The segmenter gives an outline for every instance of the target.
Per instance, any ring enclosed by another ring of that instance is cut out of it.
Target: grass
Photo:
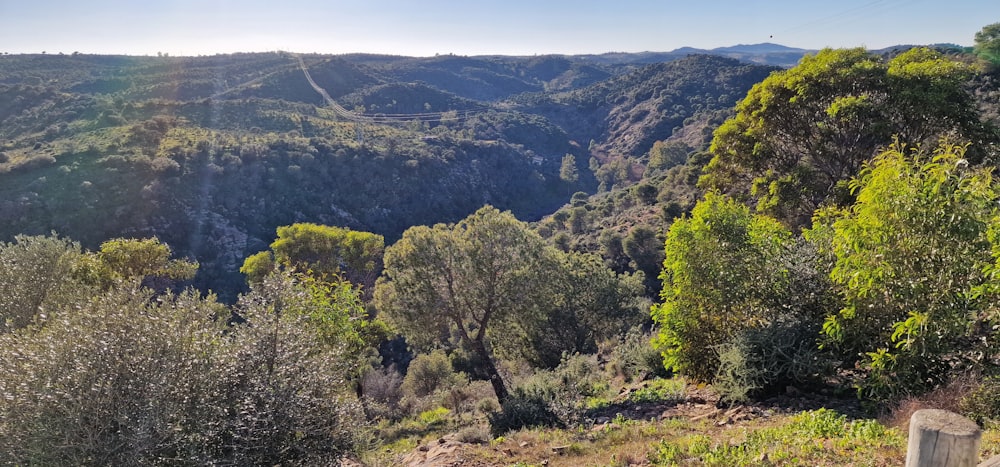
[[[463,437],[473,440],[456,451],[456,458],[467,464],[481,466],[624,466],[637,465],[666,466],[698,465],[703,466],[879,466],[902,465],[905,459],[906,433],[873,419],[853,419],[827,408],[793,413],[767,410],[750,419],[733,419],[720,412],[713,417],[697,416],[706,410],[703,406],[697,410],[659,419],[630,419],[620,415],[603,424],[583,424],[564,429],[537,428],[517,430],[488,440],[485,426],[481,420],[440,409],[427,411],[403,422],[410,429],[396,429],[395,437],[362,459],[370,466],[396,465],[403,456],[452,432],[470,431]],[[622,397],[613,407],[636,404],[683,402],[686,387],[682,379],[650,380]],[[989,428],[983,433],[981,459],[1000,454],[1000,430]]]
[[[784,417],[774,425],[758,428],[744,427],[710,436],[702,432],[660,441],[649,455],[654,465],[672,466],[694,462],[701,465],[722,466],[793,465],[899,465],[905,456],[905,437],[897,430],[885,427],[874,420],[849,420],[832,410],[820,409]]]
[[[885,427],[873,420],[850,420],[831,410],[822,409],[793,415],[781,415],[737,425],[718,426],[714,420],[669,419],[661,421],[626,420],[609,424],[590,430],[578,428],[565,430],[535,429],[515,432],[493,442],[491,446],[475,447],[465,453],[465,457],[487,465],[611,466],[644,465],[671,466],[680,465],[739,466],[775,465],[819,465],[824,466],[857,465],[885,466],[902,464],[905,454],[905,438],[897,429]]]

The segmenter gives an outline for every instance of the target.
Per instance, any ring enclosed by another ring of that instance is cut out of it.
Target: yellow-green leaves
[[[667,366],[702,380],[711,380],[718,364],[714,348],[727,342],[743,330],[767,323],[777,315],[775,300],[780,300],[787,283],[787,272],[777,264],[779,257],[791,239],[791,233],[772,218],[752,214],[747,207],[717,193],[710,192],[693,210],[690,218],[678,219],[672,226],[666,239],[664,268],[660,277],[664,283],[661,295],[663,303],[653,307],[652,317],[660,326],[660,333],[655,342],[662,352]]]
[[[711,147],[713,158],[700,182],[701,186],[736,195],[747,195],[758,202],[758,209],[793,226],[807,225],[812,211],[825,202],[849,203],[837,183],[855,176],[863,164],[892,142],[894,136],[915,143],[934,143],[941,135],[953,135],[970,140],[987,140],[970,95],[962,86],[971,75],[970,67],[928,49],[916,48],[887,61],[862,49],[824,50],[805,58],[794,68],[773,74],[753,88],[737,107],[737,114],[716,130]]]
[[[830,340],[848,353],[864,357],[869,373],[864,394],[879,399],[922,389],[945,377],[946,362],[967,349],[969,333],[988,303],[979,291],[993,279],[983,272],[993,263],[988,233],[997,213],[996,201],[1000,195],[988,169],[968,167],[964,146],[942,144],[930,154],[896,144],[866,165],[851,185],[858,201],[851,207],[816,219],[817,229],[834,230],[829,240],[837,260],[830,276],[839,287],[845,300],[844,308],[828,318],[823,330]],[[892,353],[876,349],[894,349]]]

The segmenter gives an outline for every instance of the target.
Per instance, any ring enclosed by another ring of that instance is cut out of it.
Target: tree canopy
[[[277,266],[329,280],[340,277],[369,291],[373,288],[375,280],[381,271],[384,240],[381,235],[338,227],[306,223],[298,223],[277,228],[277,238],[270,245],[271,251],[260,252],[247,258],[240,270],[252,282],[259,281]]]
[[[482,359],[498,399],[505,401],[509,391],[496,368],[491,345],[510,352],[513,341],[509,331],[516,328],[503,324],[519,320],[534,320],[546,297],[543,271],[550,270],[553,259],[541,238],[509,213],[487,206],[454,225],[419,226],[408,229],[400,240],[385,251],[385,276],[376,287],[376,304],[414,344],[428,346],[453,332]]]
[[[972,96],[963,89],[963,84],[971,75],[971,68],[926,48],[914,48],[887,61],[860,48],[835,50],[827,49],[806,57],[794,68],[773,74],[752,88],[736,108],[736,114],[715,131],[711,147],[713,156],[700,183],[704,186],[755,199],[759,210],[769,213],[795,226],[807,225],[813,210],[826,200],[849,202],[850,194],[844,183],[881,149],[892,143],[894,137],[914,143],[933,142],[946,135],[977,143],[977,151],[983,150],[988,138],[978,118]],[[970,151],[969,157],[980,158],[981,153]]]
[[[984,292],[993,279],[989,273],[997,247],[989,233],[996,229],[998,189],[988,169],[973,167],[964,159],[965,147],[944,144],[928,154],[896,144],[867,164],[851,185],[857,196],[857,203],[844,211],[823,212],[815,229],[832,229],[832,248],[837,260],[830,276],[839,287],[845,300],[844,308],[828,316],[823,327],[831,345],[840,348],[851,361],[861,360],[869,373],[863,388],[865,396],[878,399],[925,390],[944,380],[950,371],[963,364],[963,354],[985,343],[977,338],[993,308]]]
[[[995,65],[1000,65],[1000,23],[994,23],[983,27],[980,31],[975,34],[974,39],[975,43],[974,47],[974,51],[977,55]]]
[[[779,258],[783,249],[791,240],[791,233],[773,218],[752,214],[747,207],[721,194],[710,192],[695,206],[690,218],[677,219],[668,232],[666,243],[666,258],[661,276],[663,287],[661,294],[663,303],[653,307],[652,317],[661,327],[655,342],[663,353],[666,366],[704,381],[711,381],[719,364],[714,349],[736,337],[743,330],[761,326],[778,317],[781,301],[787,297],[787,271],[781,270]]]

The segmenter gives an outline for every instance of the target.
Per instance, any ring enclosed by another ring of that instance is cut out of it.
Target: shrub
[[[976,387],[960,401],[959,408],[962,414],[971,419],[982,426],[1000,421],[1000,378],[996,377],[987,377]]]
[[[40,311],[57,309],[62,306],[82,299],[90,293],[72,277],[72,269],[82,254],[79,244],[54,236],[30,236],[18,235],[13,243],[0,243],[0,332],[6,332],[22,328],[37,321]]]
[[[515,390],[515,394],[502,403],[500,412],[496,412],[488,415],[491,434],[495,437],[503,435],[508,432],[531,427],[554,427],[565,428],[565,424],[560,419],[549,407],[547,402],[536,396],[526,396],[519,394]]]
[[[843,293],[844,307],[826,318],[823,328],[831,347],[839,347],[844,354],[863,357],[856,363],[866,371],[860,384],[859,395],[874,400],[894,400],[908,395],[922,393],[947,380],[954,368],[979,365],[967,355],[991,351],[980,343],[989,342],[987,317],[997,289],[994,253],[1000,241],[996,225],[998,189],[988,168],[969,167],[964,147],[943,144],[931,154],[915,152],[897,143],[874,159],[851,184],[858,202],[818,224],[833,231],[831,246],[836,258],[831,277]]]
[[[638,328],[634,328],[625,335],[612,351],[608,365],[613,373],[624,378],[626,382],[645,379],[652,376],[661,377],[668,377],[669,373],[664,366],[660,352],[654,348],[651,341],[652,335],[643,332]]]
[[[818,384],[823,376],[831,373],[832,362],[828,355],[820,350],[817,343],[820,328],[819,321],[772,322],[765,326],[746,330],[731,341],[719,347],[720,365],[712,382],[713,387],[718,391],[724,400],[732,403],[745,401],[756,396],[773,394],[782,391],[787,385],[808,386]]]
[[[702,381],[711,381],[720,364],[717,347],[728,342],[747,329],[764,325],[777,316],[783,307],[798,300],[788,294],[788,270],[781,266],[780,255],[791,241],[790,232],[775,220],[765,216],[753,215],[747,207],[718,193],[709,193],[692,211],[691,217],[675,221],[668,233],[666,243],[666,258],[660,278],[664,281],[661,296],[663,303],[653,308],[652,316],[661,329],[653,343],[663,352],[665,366]]]
[[[519,384],[514,390],[514,395],[523,400],[536,401],[545,405],[547,414],[551,414],[564,424],[571,424],[577,422],[585,408],[586,398],[602,395],[608,390],[608,383],[598,364],[595,355],[573,355],[564,357],[562,363],[553,370],[539,370]]]
[[[418,420],[422,423],[429,426],[443,424],[451,411],[444,407],[439,407],[421,412],[418,416]]]
[[[654,380],[629,394],[627,401],[633,403],[675,402],[683,400],[685,395],[686,384],[684,380],[680,378],[662,379]]]
[[[303,314],[287,313],[287,308],[308,306],[308,294],[287,282],[268,282],[241,299],[239,311],[247,323],[228,327],[229,309],[194,293],[155,297],[148,291],[130,287],[115,288],[57,316],[43,326],[0,335],[0,382],[0,448],[9,463],[28,465],[80,465],[211,464],[264,465],[329,462],[353,449],[366,422],[344,389],[355,360],[341,349],[323,344]]]
[[[452,387],[466,381],[464,374],[455,372],[449,359],[443,350],[436,350],[428,354],[419,354],[411,362],[402,383],[402,388],[405,394],[412,397],[424,397],[432,394],[439,389]]]
[[[488,444],[491,438],[489,427],[479,424],[474,425],[463,428],[457,433],[457,440],[464,443],[483,444]]]
[[[363,402],[366,413],[370,419],[381,419],[398,420],[403,418],[405,410],[402,404],[404,394],[402,389],[403,377],[393,366],[389,368],[373,368],[364,373],[359,383]]]
[[[749,400],[752,393],[761,388],[762,371],[752,360],[750,345],[746,338],[738,338],[719,347],[718,354],[718,364],[715,375],[712,381],[712,387],[719,392],[722,401],[732,404],[743,403]]]

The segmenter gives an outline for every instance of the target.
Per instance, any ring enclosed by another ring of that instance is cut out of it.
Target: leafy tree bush
[[[466,378],[463,374],[455,372],[449,359],[443,350],[438,349],[428,354],[417,355],[411,362],[402,383],[402,388],[405,394],[412,397],[424,397],[432,394],[438,390],[460,384]]]
[[[331,280],[341,276],[350,282],[369,290],[373,289],[375,280],[381,272],[384,241],[382,236],[367,232],[354,231],[344,228],[307,223],[298,223],[277,228],[277,238],[270,244],[271,252],[260,252],[247,258],[240,270],[252,282],[260,280],[279,265],[290,270],[309,274],[320,279]]]
[[[0,450],[10,462],[27,465],[91,465],[218,464],[262,465],[330,462],[352,448],[364,420],[343,390],[354,363],[341,346],[324,345],[304,314],[286,313],[287,306],[309,306],[311,295],[286,280],[276,279],[263,282],[237,305],[246,324],[227,326],[228,308],[192,293],[154,298],[151,292],[129,286],[117,287],[58,315],[44,326],[0,335],[0,389]]]
[[[571,154],[566,154],[561,161],[560,171],[559,175],[561,180],[568,183],[575,184],[579,179],[579,175],[575,157]]]
[[[85,287],[73,279],[73,268],[83,255],[79,245],[69,240],[55,236],[29,236],[19,235],[10,243],[0,243],[0,332],[7,332],[22,328],[36,321],[40,314],[50,313],[63,306],[74,302],[89,294]]]
[[[932,144],[940,137],[951,134],[970,141],[993,141],[978,118],[972,96],[962,87],[973,71],[969,67],[928,49],[916,48],[903,53],[888,61],[859,48],[834,50],[827,49],[806,57],[794,68],[773,74],[755,86],[737,106],[735,115],[716,130],[711,147],[713,157],[700,184],[704,186],[756,199],[758,209],[797,226],[808,224],[812,211],[825,200],[849,204],[849,193],[840,182],[855,176],[862,165],[891,143],[894,136],[910,142]]]
[[[676,220],[667,234],[665,266],[660,277],[663,281],[662,303],[653,307],[652,316],[661,329],[653,343],[663,352],[665,366],[703,381],[711,381],[720,365],[716,347],[730,341],[748,329],[762,327],[780,318],[784,306],[794,299],[787,294],[789,287],[788,271],[781,265],[781,255],[791,241],[790,232],[770,217],[751,214],[749,208],[717,193],[709,193],[692,211],[691,217]]]
[[[608,364],[609,370],[614,374],[622,377],[627,382],[645,379],[650,376],[668,377],[669,373],[664,366],[662,357],[657,349],[653,347],[651,335],[637,327],[630,330],[619,340],[614,341],[614,346]]]
[[[1000,65],[1000,23],[994,23],[983,27],[974,37],[974,52],[980,57],[995,65]]]
[[[566,426],[550,408],[546,402],[538,397],[515,395],[506,399],[501,404],[501,411],[492,413],[488,415],[491,433],[494,437],[501,436],[511,431],[532,427],[557,427],[562,428]]]
[[[644,225],[638,225],[632,229],[624,239],[622,246],[625,253],[632,260],[637,270],[642,271],[650,278],[657,276],[663,263],[663,257],[662,242],[657,236],[657,232],[651,227]]]
[[[502,412],[488,415],[491,429],[495,437],[520,428],[541,426],[552,427],[563,427],[578,422],[583,411],[585,399],[602,393],[607,387],[606,378],[593,355],[564,356],[559,366],[551,370],[540,370],[519,383],[506,403],[501,404]]]
[[[595,255],[573,252],[553,254],[559,263],[544,278],[550,291],[549,301],[543,308],[543,312],[532,320],[524,320],[516,324],[524,330],[525,338],[521,353],[533,366],[541,368],[553,368],[560,364],[564,355],[572,355],[578,353],[591,354],[596,352],[598,343],[608,339],[619,339],[630,329],[641,323],[649,302],[641,298],[644,292],[643,274],[620,275],[607,268],[601,258]]]
[[[509,213],[485,206],[456,225],[419,226],[408,229],[400,240],[385,251],[385,276],[376,287],[375,299],[379,309],[417,346],[430,347],[444,336],[457,335],[457,340],[467,346],[479,357],[483,372],[489,377],[499,402],[508,398],[507,387],[496,367],[493,347],[510,352],[523,343],[516,322],[533,321],[549,299],[549,290],[545,286],[545,271],[552,270],[552,252],[538,235]]]
[[[74,268],[74,275],[84,282],[107,289],[117,281],[162,278],[170,280],[188,280],[194,277],[199,265],[191,261],[171,259],[171,248],[156,238],[136,239],[115,238],[102,243],[98,252],[89,253],[79,260]]]
[[[1000,422],[1000,379],[994,376],[985,378],[970,392],[963,397],[959,403],[959,409],[963,415],[983,426]]]
[[[822,327],[830,345],[844,352],[852,361],[859,360],[867,375],[860,388],[861,395],[878,400],[924,391],[945,380],[952,369],[973,364],[974,357],[965,353],[980,351],[991,333],[986,323],[994,317],[987,294],[993,280],[991,248],[997,245],[990,233],[996,220],[998,191],[988,169],[971,167],[964,158],[965,147],[943,144],[930,153],[916,151],[897,144],[874,159],[851,184],[858,201],[849,209],[820,216],[818,229],[832,229],[832,250],[837,260],[830,277],[840,287],[845,301],[844,308],[829,316]]]

